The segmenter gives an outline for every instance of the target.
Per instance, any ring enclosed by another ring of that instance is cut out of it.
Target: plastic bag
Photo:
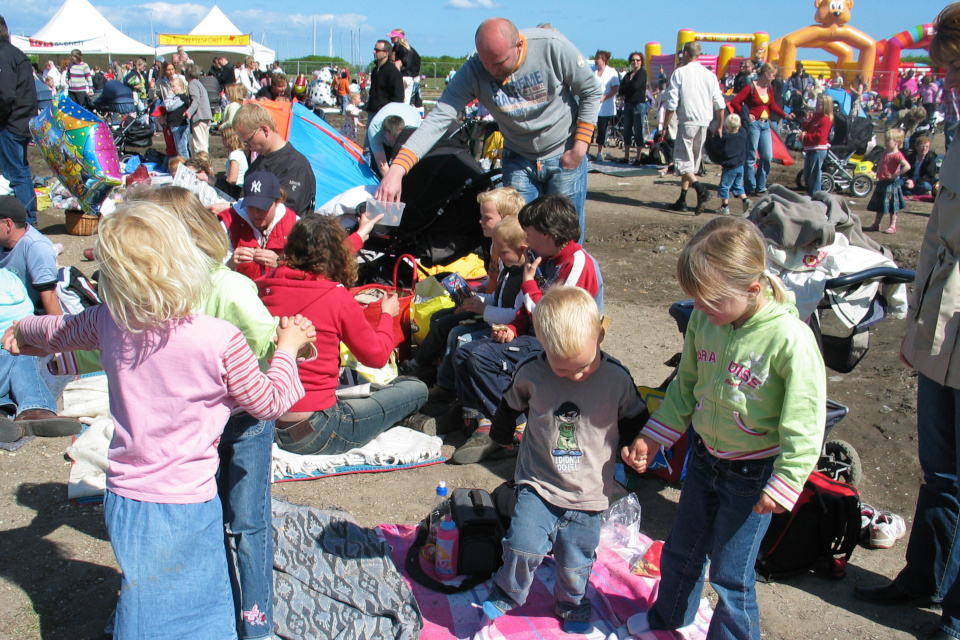
[[[639,527],[641,519],[641,507],[635,493],[630,493],[609,506],[607,510],[601,515],[600,546],[616,550],[628,550],[633,554],[640,545]]]

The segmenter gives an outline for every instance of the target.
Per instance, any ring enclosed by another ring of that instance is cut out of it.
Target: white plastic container
[[[383,213],[384,217],[376,224],[395,227],[399,225],[402,219],[405,203],[401,202],[385,202],[370,199],[367,204],[367,213],[370,218],[375,217]]]

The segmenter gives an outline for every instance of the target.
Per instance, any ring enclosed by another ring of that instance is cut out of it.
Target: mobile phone
[[[536,256],[532,250],[528,249],[527,252],[527,260],[532,263],[532,262],[536,260]]]

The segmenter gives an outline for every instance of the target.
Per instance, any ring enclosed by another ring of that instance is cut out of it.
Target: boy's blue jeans
[[[462,401],[464,417],[471,419],[487,418],[492,419],[500,400],[510,384],[517,366],[525,360],[542,352],[543,348],[536,337],[525,335],[516,338],[508,343],[498,343],[488,338],[480,339],[462,345],[453,355],[456,378],[456,389]]]
[[[509,532],[503,542],[503,565],[495,575],[488,599],[501,610],[506,611],[525,603],[534,579],[534,574],[546,554],[552,551],[555,562],[554,598],[557,615],[566,620],[589,622],[593,606],[585,594],[599,542],[601,513],[563,509],[546,502],[529,486],[520,484],[517,488],[517,501]]]
[[[274,439],[275,422],[255,419],[245,412],[232,415],[227,423],[219,444],[220,468],[218,474],[218,493],[222,503],[226,546],[239,635],[243,640],[273,637],[273,543],[270,528],[272,514],[271,500],[272,447]]]
[[[744,194],[743,180],[744,170],[743,164],[734,168],[724,167],[722,171],[720,184],[718,190],[718,195],[721,200],[728,200],[731,193],[735,196],[738,197]]]
[[[720,639],[760,640],[759,612],[755,589],[755,564],[761,542],[770,522],[771,515],[758,515],[753,511],[771,474],[776,457],[754,460],[724,460],[709,454],[700,437],[695,436],[674,526],[664,545],[661,562],[661,579],[658,597],[647,617],[652,629],[676,629],[693,623],[701,599],[706,563],[710,559],[710,583],[720,598],[711,621],[708,637]]]

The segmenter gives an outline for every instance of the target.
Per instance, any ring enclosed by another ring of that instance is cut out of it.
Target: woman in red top
[[[335,217],[309,216],[293,225],[284,252],[286,263],[257,281],[260,296],[272,314],[284,309],[294,309],[315,323],[317,358],[300,364],[299,375],[306,393],[277,423],[276,438],[280,447],[293,453],[335,455],[363,445],[412,414],[415,419],[405,421],[406,426],[435,433],[435,425],[416,411],[426,403],[428,391],[424,383],[413,378],[398,378],[364,398],[340,399],[335,395],[339,380],[340,342],[345,343],[360,362],[371,367],[384,367],[394,347],[394,318],[400,311],[396,294],[385,298],[377,327],[372,329],[348,288],[356,280],[357,266],[352,250],[345,242],[345,233]]]
[[[777,103],[771,85],[778,72],[778,66],[769,62],[762,65],[758,79],[745,86],[734,98],[730,104],[732,111],[739,114],[749,134],[749,142],[745,167],[744,185],[748,195],[763,195],[767,188],[767,177],[769,173],[772,157],[772,142],[769,117],[772,113],[784,118],[793,117],[787,115]],[[745,107],[750,110],[748,115],[741,113]],[[757,163],[757,153],[758,149],[761,154]]]
[[[825,95],[819,95],[815,112],[802,124],[802,134],[801,138],[804,154],[804,162],[803,175],[808,194],[812,198],[815,192],[820,191],[822,177],[822,166],[829,146],[829,135],[833,125],[834,115],[834,107],[832,97]]]

